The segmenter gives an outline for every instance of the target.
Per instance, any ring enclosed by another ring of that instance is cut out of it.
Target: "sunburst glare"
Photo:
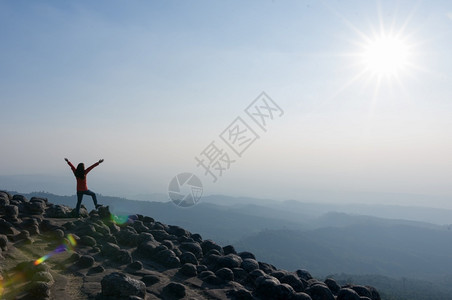
[[[406,71],[410,64],[410,48],[402,38],[395,36],[387,35],[383,33],[380,37],[369,40],[367,44],[363,48],[362,58],[366,70],[379,77],[389,77],[398,76],[401,72]]]
[[[392,95],[408,94],[407,87],[412,79],[416,80],[418,71],[426,71],[419,65],[420,47],[422,43],[416,33],[418,29],[410,23],[416,9],[415,6],[408,15],[401,17],[396,11],[392,14],[383,13],[381,8],[378,4],[376,18],[369,14],[368,18],[373,19],[366,27],[361,22],[354,24],[352,20],[342,15],[336,10],[332,9],[333,13],[341,19],[345,25],[355,33],[351,38],[346,38],[351,46],[348,51],[338,54],[349,59],[344,71],[351,75],[333,94],[332,99],[350,88],[359,86],[358,92],[364,92],[369,102],[369,113],[373,114],[378,101],[389,101]],[[398,99],[407,99],[405,96]],[[392,18],[386,18],[390,14]]]

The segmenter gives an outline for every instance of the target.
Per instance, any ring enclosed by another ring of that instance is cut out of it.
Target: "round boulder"
[[[192,263],[190,264],[198,265],[198,261],[195,255],[191,252],[183,252],[180,256],[180,260],[182,264],[187,263]]]
[[[331,291],[330,291],[326,285],[317,284],[310,287],[306,290],[306,293],[310,295],[310,297],[314,300],[335,300],[335,298]]]
[[[184,275],[188,277],[193,277],[197,276],[197,269],[195,265],[190,263],[187,263],[183,265],[179,271],[182,275]]]
[[[142,279],[141,280],[146,286],[150,286],[159,282],[161,280],[155,275],[144,275]]]
[[[327,278],[324,282],[333,293],[335,295],[337,295],[340,289],[340,287],[335,280],[331,278]]]
[[[198,259],[202,257],[203,253],[203,250],[199,244],[195,242],[183,242],[179,247],[179,249],[183,252],[189,252],[194,254]]]
[[[294,290],[296,292],[303,292],[305,289],[305,287],[302,281],[296,276],[292,274],[287,274],[280,278],[280,282],[283,283],[289,284]]]
[[[225,281],[229,282],[234,280],[234,275],[232,270],[228,268],[224,267],[226,268],[222,268],[215,272],[215,275],[219,278],[223,279]]]
[[[51,284],[55,283],[54,282],[53,276],[48,272],[42,271],[40,272],[38,272],[33,275],[32,280],[34,282],[45,282]]]
[[[313,279],[312,275],[307,271],[303,269],[299,270],[297,270],[296,273],[299,278],[304,280],[307,281],[311,279]]]
[[[93,266],[95,261],[93,257],[89,255],[82,255],[78,261],[77,261],[76,265],[81,268],[89,268]]]
[[[342,288],[338,293],[337,300],[360,300],[360,296],[352,289],[348,288]]]
[[[172,282],[170,283],[164,287],[163,292],[164,293],[178,299],[185,297],[186,293],[186,289],[184,285],[179,283]]]
[[[257,269],[259,269],[259,265],[257,261],[254,259],[250,258],[246,258],[242,260],[241,268],[248,272],[251,272]]]
[[[102,295],[106,297],[112,297],[119,298],[123,297],[136,296],[144,298],[146,293],[146,285],[142,281],[134,279],[124,274],[117,272],[115,272],[105,276],[101,281]]]

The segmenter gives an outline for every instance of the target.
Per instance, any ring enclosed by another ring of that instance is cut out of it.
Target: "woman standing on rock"
[[[82,200],[84,195],[89,195],[92,197],[96,210],[100,206],[97,202],[97,198],[95,193],[88,189],[87,184],[86,176],[93,168],[97,166],[105,160],[101,159],[95,163],[85,170],[85,167],[83,163],[78,164],[76,169],[71,162],[65,157],[65,160],[71,168],[76,178],[77,182],[77,204],[75,214],[76,217],[79,217],[79,212]]]

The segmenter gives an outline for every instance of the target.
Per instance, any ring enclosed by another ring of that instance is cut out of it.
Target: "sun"
[[[367,39],[366,43],[363,46],[362,56],[362,61],[366,70],[377,77],[398,77],[401,72],[406,70],[410,64],[410,48],[406,41],[400,37],[382,34],[382,35],[373,39]]]

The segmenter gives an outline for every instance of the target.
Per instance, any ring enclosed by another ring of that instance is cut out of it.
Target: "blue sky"
[[[0,68],[1,139],[0,175],[43,174],[59,178],[54,182],[41,182],[42,189],[67,194],[73,193],[73,180],[62,158],[89,163],[104,157],[105,163],[90,176],[90,188],[104,194],[127,195],[165,192],[172,177],[181,172],[193,172],[201,178],[207,194],[222,194],[305,200],[308,191],[399,193],[434,195],[446,199],[452,195],[452,138],[452,94],[451,90],[452,4],[447,1],[182,1],[78,1],[74,2],[48,1],[1,1],[0,6]],[[197,166],[194,158],[232,122],[264,90],[284,111],[284,115],[273,122],[266,133],[214,184]],[[379,77],[365,71],[362,61],[363,44],[374,39],[381,31],[394,34],[409,46],[409,65],[394,76]],[[448,202],[439,201],[433,205],[452,207]]]

